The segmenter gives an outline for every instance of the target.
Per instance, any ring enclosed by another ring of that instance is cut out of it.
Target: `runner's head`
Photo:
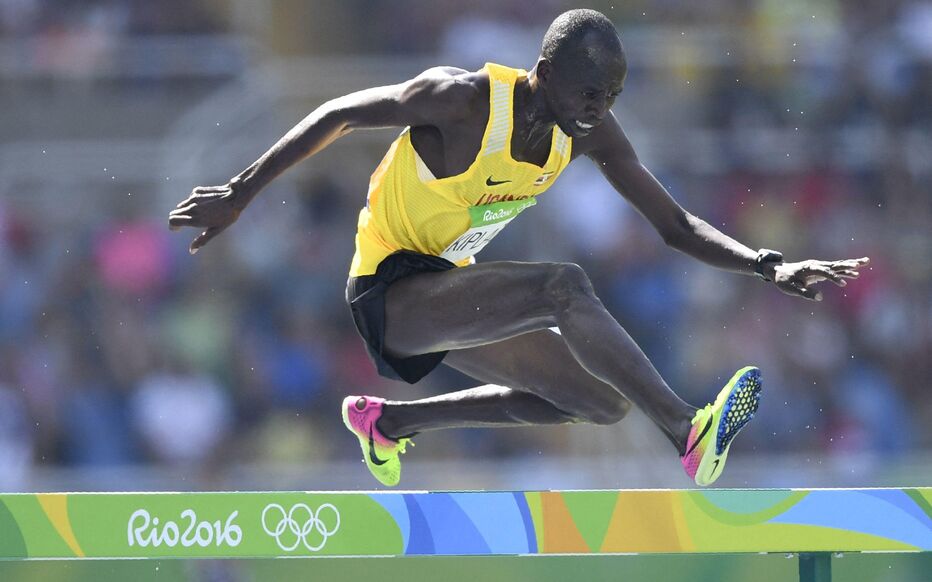
[[[541,53],[536,69],[539,86],[543,89],[549,109],[563,132],[572,137],[583,137],[602,121],[622,89],[627,72],[627,65],[623,46],[611,21],[601,13],[586,9],[578,9],[563,13],[555,19],[544,36]]]

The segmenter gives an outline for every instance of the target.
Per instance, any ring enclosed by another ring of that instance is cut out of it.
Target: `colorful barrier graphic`
[[[680,553],[932,551],[932,488],[907,489],[578,491],[548,492],[406,492],[345,493],[337,492],[0,494],[0,559],[79,558],[338,556],[574,554],[585,553]]]

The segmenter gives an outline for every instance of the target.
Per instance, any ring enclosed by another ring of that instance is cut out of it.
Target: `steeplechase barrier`
[[[900,553],[932,552],[932,488],[878,488],[874,489],[761,489],[469,492],[243,492],[219,493],[76,493],[0,494],[0,560],[321,557],[598,555],[623,554],[793,554],[799,557],[799,578],[804,582],[830,581],[833,553],[893,552]]]

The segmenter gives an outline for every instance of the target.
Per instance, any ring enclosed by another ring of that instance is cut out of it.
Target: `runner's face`
[[[552,66],[547,89],[548,103],[560,129],[570,137],[579,138],[586,136],[603,121],[623,88],[627,72],[626,64],[623,59],[618,59],[602,66],[597,66],[591,63],[581,66],[571,66],[565,63],[559,68]]]

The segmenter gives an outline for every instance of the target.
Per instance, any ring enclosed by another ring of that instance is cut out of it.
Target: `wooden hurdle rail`
[[[932,488],[879,488],[875,489],[759,489],[466,492],[312,492],[0,494],[0,560],[70,559],[209,558],[351,556],[482,556],[614,554],[748,554],[775,553],[799,555],[799,579],[804,582],[830,581],[832,553],[859,552],[932,552]]]

